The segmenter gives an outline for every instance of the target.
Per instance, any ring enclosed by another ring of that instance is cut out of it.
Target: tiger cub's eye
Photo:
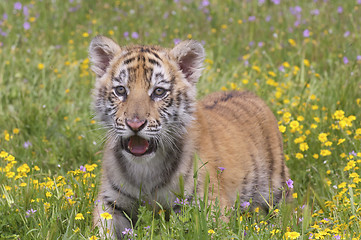
[[[166,90],[163,88],[157,87],[159,88],[156,88],[153,92],[153,96],[159,98],[164,97],[165,93],[166,95]]]
[[[121,86],[119,86],[115,88],[115,91],[116,95],[121,96],[122,96],[126,95],[126,91],[125,87]]]

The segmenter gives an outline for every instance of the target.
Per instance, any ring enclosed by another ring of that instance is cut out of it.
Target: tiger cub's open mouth
[[[123,144],[123,148],[129,153],[135,156],[140,156],[154,152],[156,148],[154,142],[151,140],[149,141],[143,138],[136,135],[134,135],[124,141]]]

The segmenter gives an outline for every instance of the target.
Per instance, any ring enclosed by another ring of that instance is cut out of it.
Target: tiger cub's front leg
[[[94,210],[94,225],[99,227],[100,236],[105,239],[123,239],[123,233],[126,228],[131,229],[132,227],[131,222],[129,221],[129,217],[133,222],[136,215],[136,211],[132,205],[126,206],[121,206],[114,201],[114,202],[99,200]]]

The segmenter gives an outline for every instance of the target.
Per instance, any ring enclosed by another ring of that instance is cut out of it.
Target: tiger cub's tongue
[[[129,141],[128,144],[128,148],[131,153],[135,155],[141,155],[145,153],[148,149],[149,145],[148,141],[138,136],[132,136]]]

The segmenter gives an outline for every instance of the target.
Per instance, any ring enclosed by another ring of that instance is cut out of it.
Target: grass
[[[181,213],[171,212],[167,222],[164,211],[156,213],[145,207],[140,208],[139,221],[127,237],[136,239],[360,239],[361,235],[361,181],[360,175],[361,153],[361,37],[359,29],[361,25],[361,2],[356,0],[338,1],[269,1],[248,1],[214,0],[207,5],[207,1],[83,1],[20,1],[0,1],[0,239],[99,239],[98,229],[93,229],[91,222],[95,198],[98,190],[104,133],[92,119],[91,92],[95,77],[90,71],[87,50],[91,37],[101,34],[114,38],[122,45],[135,43],[154,44],[171,47],[177,39],[193,38],[203,42],[207,53],[204,72],[198,84],[199,96],[218,90],[237,89],[254,91],[268,103],[276,115],[284,138],[285,155],[294,185],[293,202],[271,210],[269,214],[256,211],[242,213],[236,209],[229,212],[230,222],[224,222],[219,217],[219,208],[206,206],[200,198],[199,207],[181,203]]]

